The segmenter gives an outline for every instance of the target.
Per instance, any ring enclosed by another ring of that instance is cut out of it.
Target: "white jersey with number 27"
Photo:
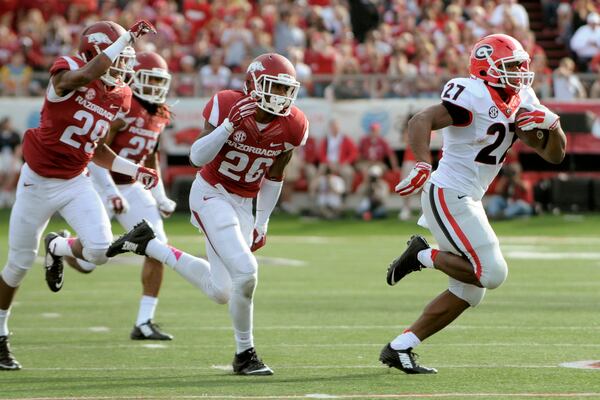
[[[508,151],[516,139],[515,128],[515,117],[518,109],[527,104],[539,104],[538,98],[530,87],[524,88],[507,103],[503,102],[494,89],[487,86],[482,80],[473,78],[456,78],[447,82],[441,94],[442,101],[451,103],[470,112],[470,123],[460,126],[453,125],[443,129],[443,154],[437,169],[432,173],[431,180],[438,187],[451,189],[469,196],[476,200],[480,200],[499,171]]]

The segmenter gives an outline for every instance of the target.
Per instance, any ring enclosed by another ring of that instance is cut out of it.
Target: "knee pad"
[[[13,288],[19,287],[25,276],[29,268],[21,267],[13,263],[9,262],[3,269],[1,274],[2,278],[7,285]]]
[[[85,260],[91,263],[96,265],[100,265],[104,264],[108,261],[108,257],[106,255],[107,248],[99,249],[92,249],[84,247],[82,252]]]
[[[248,250],[249,251],[239,251],[238,254],[228,255],[222,257],[223,262],[225,263],[231,275],[247,275],[256,274],[258,269],[258,264],[256,259],[252,253]]]
[[[507,264],[504,259],[500,259],[495,262],[490,266],[488,265],[480,278],[480,283],[486,288],[490,289],[494,289],[498,287],[506,280],[508,271]]]
[[[241,274],[232,278],[232,284],[234,292],[240,293],[246,298],[252,298],[257,284],[257,276],[256,272],[251,274]]]
[[[472,307],[476,307],[483,299],[485,295],[486,289],[482,288],[469,284],[467,284],[451,279],[449,286],[449,291],[456,296],[461,299],[465,301]]]

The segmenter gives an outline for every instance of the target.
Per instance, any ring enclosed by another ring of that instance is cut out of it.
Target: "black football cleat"
[[[140,223],[136,224],[133,229],[121,236],[110,245],[106,253],[106,257],[114,257],[115,255],[127,252],[132,252],[139,255],[145,255],[146,248],[149,241],[155,238],[155,233],[147,221],[144,218]]]
[[[241,353],[235,355],[232,365],[234,373],[240,375],[255,375],[262,376],[273,375],[273,371],[258,357],[254,348],[251,348]]]
[[[134,326],[134,327],[129,337],[133,340],[150,340],[169,341],[173,339],[173,336],[161,331],[159,325],[155,323],[151,320],[149,320],[143,324],[139,326]]]
[[[418,261],[417,254],[421,251],[430,247],[425,238],[419,235],[413,235],[407,243],[407,247],[400,257],[396,258],[389,266],[387,272],[387,278],[386,278],[388,285],[392,286],[394,285],[408,274],[414,271],[420,271],[424,266]]]
[[[385,365],[396,368],[408,374],[437,374],[437,369],[422,366],[417,363],[417,354],[413,353],[411,348],[404,350],[394,350],[389,343],[381,351],[379,359]]]
[[[17,370],[21,369],[20,363],[16,360],[14,358],[11,353],[8,338],[8,336],[0,336],[0,370],[6,370],[8,371],[13,370]]]
[[[45,236],[44,240],[46,252],[44,261],[45,273],[45,278],[49,289],[53,292],[57,292],[62,289],[64,282],[64,276],[62,256],[55,256],[50,249],[50,242],[56,238],[63,235],[54,232],[50,232]]]

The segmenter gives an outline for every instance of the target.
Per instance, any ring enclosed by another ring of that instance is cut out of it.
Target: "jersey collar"
[[[517,110],[521,102],[519,94],[516,94],[511,97],[508,102],[504,102],[496,90],[488,85],[485,85],[489,92],[493,101],[500,111],[508,118]]]

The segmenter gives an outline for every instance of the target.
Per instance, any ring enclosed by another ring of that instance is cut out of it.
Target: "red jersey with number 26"
[[[160,134],[169,123],[169,118],[164,114],[152,115],[146,110],[140,101],[134,96],[131,103],[131,111],[125,116],[118,116],[125,121],[126,125],[121,131],[117,132],[110,146],[112,150],[120,156],[125,158],[137,164],[142,164],[148,155],[153,154],[156,150]],[[110,172],[116,184],[129,184],[135,181],[131,176]]]
[[[60,97],[56,93],[50,80],[41,114],[40,127],[25,131],[23,150],[25,160],[32,170],[41,176],[51,178],[70,179],[82,173],[93,156],[98,141],[108,133],[111,122],[118,112],[128,112],[131,104],[131,91],[128,86],[109,88],[101,80],[97,79]],[[64,56],[58,58],[51,67],[49,74],[53,75],[64,70],[75,70],[84,66],[85,62],[78,58]]]
[[[255,197],[259,191],[263,176],[281,153],[292,150],[296,147],[304,145],[308,137],[309,124],[303,112],[293,105],[290,115],[283,117],[277,117],[257,134],[240,129],[233,132],[215,158],[201,169],[200,174],[208,182],[213,185],[220,184],[229,192],[244,197]],[[224,90],[214,95],[204,108],[203,115],[206,121],[215,127],[219,126],[229,114],[231,108],[244,94],[238,91]]]

